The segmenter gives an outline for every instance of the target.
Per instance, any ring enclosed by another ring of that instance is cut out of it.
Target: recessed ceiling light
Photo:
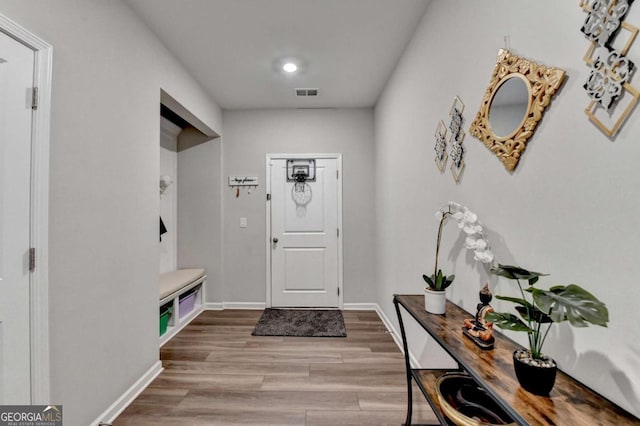
[[[290,62],[283,64],[283,70],[288,73],[293,73],[297,71],[298,69],[297,65],[291,62]]]

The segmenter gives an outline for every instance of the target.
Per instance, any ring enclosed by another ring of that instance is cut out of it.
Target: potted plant
[[[436,314],[444,314],[446,305],[446,295],[445,291],[453,282],[455,275],[446,276],[438,266],[438,260],[443,227],[447,219],[451,217],[457,220],[459,229],[462,229],[467,235],[465,242],[465,247],[474,251],[474,259],[485,263],[489,263],[493,261],[493,255],[487,241],[482,225],[478,222],[477,215],[465,207],[457,203],[450,201],[448,204],[436,212],[436,216],[440,221],[438,231],[436,249],[434,272],[431,276],[423,274],[423,278],[427,285],[425,288],[425,311]]]
[[[529,348],[516,350],[513,355],[515,373],[522,387],[536,395],[548,395],[554,385],[557,369],[557,365],[553,359],[544,355],[542,349],[551,326],[556,322],[568,321],[573,327],[585,327],[591,324],[606,327],[608,322],[608,311],[605,304],[583,288],[575,284],[554,286],[546,290],[534,287],[542,273],[529,271],[520,267],[500,264],[491,269],[491,273],[516,281],[521,297],[512,297],[496,296],[497,299],[513,302],[520,318],[512,313],[495,312],[487,314],[486,319],[503,329],[526,332],[528,336]],[[530,285],[524,288],[519,280],[526,280]]]

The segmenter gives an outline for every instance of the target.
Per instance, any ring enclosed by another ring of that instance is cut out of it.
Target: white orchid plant
[[[452,284],[456,275],[445,276],[438,267],[438,260],[443,225],[450,216],[458,222],[458,228],[462,230],[467,235],[465,239],[465,247],[470,250],[474,250],[474,259],[483,263],[489,264],[494,262],[494,256],[489,244],[482,223],[478,221],[477,215],[466,207],[450,200],[448,203],[436,212],[436,218],[440,220],[437,241],[434,272],[432,276],[423,275],[423,279],[427,282],[429,288],[434,291],[443,291]]]

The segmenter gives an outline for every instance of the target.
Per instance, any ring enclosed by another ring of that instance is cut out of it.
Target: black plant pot
[[[544,396],[548,396],[555,383],[557,370],[557,366],[553,360],[548,357],[544,357],[542,361],[550,362],[553,366],[540,366],[532,365],[521,359],[522,356],[530,356],[530,352],[526,350],[516,350],[513,355],[514,369],[519,382],[524,389],[534,394]]]

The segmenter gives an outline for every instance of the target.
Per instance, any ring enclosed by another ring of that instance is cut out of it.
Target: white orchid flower
[[[483,230],[482,226],[478,225],[468,224],[464,224],[464,221],[463,224],[463,228],[462,226],[463,231],[469,235],[478,234],[480,234]]]
[[[467,209],[464,213],[463,218],[464,221],[469,223],[472,224],[476,222],[477,220],[477,215],[474,213],[468,210]]]
[[[466,237],[465,242],[465,248],[471,250],[477,249],[476,248],[476,241],[474,238],[470,237]]]
[[[483,263],[489,263],[493,261],[494,257],[494,256],[491,250],[487,249],[488,250],[478,250],[474,251],[474,259]]]
[[[464,242],[465,248],[474,251],[474,260],[484,263],[490,263],[494,261],[494,255],[490,248],[487,237],[484,233],[484,229],[476,214],[467,208],[453,201],[449,201],[448,203],[435,213],[435,217],[441,221],[445,214],[450,214],[457,222],[458,228],[464,231],[467,235]],[[440,241],[440,231],[438,237],[438,243],[436,253],[438,252]],[[437,254],[436,256],[436,270],[437,268]]]

